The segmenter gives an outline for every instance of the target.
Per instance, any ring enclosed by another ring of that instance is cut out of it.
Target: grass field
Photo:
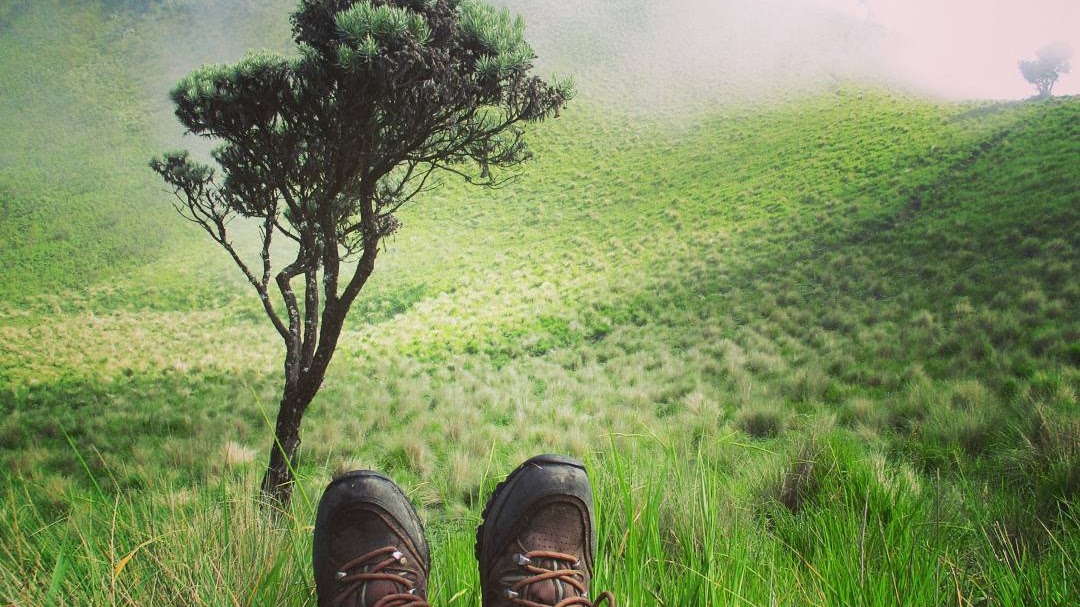
[[[309,564],[311,524],[319,493],[336,471],[371,466],[392,475],[421,509],[435,550],[433,605],[479,605],[471,536],[488,493],[522,459],[537,452],[558,451],[585,459],[597,491],[600,541],[596,590],[612,589],[622,605],[1072,605],[1080,601],[1080,406],[1080,101],[945,104],[855,83],[757,105],[719,104],[705,111],[621,111],[585,94],[560,119],[533,129],[534,160],[513,185],[481,192],[453,181],[407,210],[358,306],[304,427],[299,489],[289,517],[272,524],[254,501],[279,391],[280,346],[226,257],[177,219],[144,166],[162,129],[153,101],[121,84],[140,66],[125,53],[155,35],[144,14],[94,8],[47,10],[16,2],[0,12],[5,90],[0,107],[8,144],[0,155],[0,266],[5,267],[0,294],[0,605],[315,605]],[[53,85],[78,76],[61,67],[107,51],[103,67],[61,95]],[[43,40],[37,60],[25,41]],[[30,68],[54,57],[52,70]]]

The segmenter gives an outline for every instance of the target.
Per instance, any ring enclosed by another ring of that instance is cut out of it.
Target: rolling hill
[[[469,530],[500,473],[536,451],[561,451],[586,459],[597,487],[602,558],[597,582],[630,604],[1068,605],[1077,595],[1080,387],[1080,100],[947,103],[848,80],[754,104],[740,101],[644,112],[587,92],[560,118],[530,132],[536,158],[510,186],[488,192],[451,180],[409,209],[362,298],[305,425],[300,494],[291,519],[267,528],[252,498],[278,388],[279,348],[254,299],[223,256],[175,217],[144,164],[168,139],[161,101],[146,92],[169,78],[130,53],[166,32],[192,26],[183,3],[123,6],[8,3],[0,112],[7,147],[1,154],[0,459],[4,467],[0,521],[0,600],[34,605],[67,595],[87,604],[313,604],[306,560],[314,501],[333,470],[364,466],[385,470],[401,483],[429,520],[439,562],[432,588],[440,599],[477,603]],[[233,31],[237,47],[281,37],[280,22],[266,39],[238,12],[206,40]]]

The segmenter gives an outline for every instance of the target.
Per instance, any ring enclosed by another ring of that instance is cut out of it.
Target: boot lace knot
[[[333,606],[342,605],[348,598],[365,591],[368,583],[379,581],[391,582],[401,588],[401,592],[385,595],[374,603],[371,607],[431,607],[427,601],[416,594],[416,581],[419,577],[417,571],[410,567],[403,553],[393,546],[378,549],[358,557],[342,565],[336,575],[336,581],[343,586],[333,600]]]
[[[513,577],[517,581],[505,588],[505,597],[514,604],[523,607],[568,607],[572,606],[595,607],[605,604],[611,607],[616,607],[614,596],[609,592],[600,593],[595,602],[586,597],[585,574],[579,567],[580,563],[576,557],[558,552],[544,551],[532,551],[514,556],[516,564],[524,569],[526,575]],[[555,581],[567,585],[575,591],[575,596],[563,598],[552,605],[537,603],[525,598],[530,585],[547,581]],[[543,566],[550,563],[550,567]]]

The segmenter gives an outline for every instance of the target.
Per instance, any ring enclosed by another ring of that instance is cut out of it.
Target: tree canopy
[[[499,170],[515,166],[530,157],[521,125],[556,115],[573,94],[569,81],[547,82],[531,74],[535,54],[525,39],[523,20],[475,0],[303,0],[291,19],[297,52],[292,56],[256,51],[234,65],[205,65],[181,80],[171,93],[179,120],[190,133],[221,142],[212,154],[219,170],[193,160],[186,151],[169,152],[150,164],[176,192],[178,212],[200,226],[229,253],[258,294],[266,313],[285,345],[285,384],[270,467],[262,489],[287,501],[292,478],[288,465],[299,444],[299,418],[319,388],[349,308],[373,270],[380,241],[399,227],[394,212],[432,186],[431,176],[440,171],[458,175],[476,185],[499,184]],[[238,216],[256,220],[261,238],[261,267],[250,267],[232,245],[229,221]],[[282,264],[273,263],[270,244],[275,238],[289,240],[296,255]],[[278,293],[270,292],[272,276]]]
[[[1072,54],[1072,49],[1064,43],[1056,43],[1043,47],[1037,51],[1035,60],[1023,60],[1019,62],[1019,69],[1026,80],[1036,86],[1040,97],[1047,97],[1051,95],[1053,87],[1062,73],[1069,73],[1071,66],[1070,61]]]

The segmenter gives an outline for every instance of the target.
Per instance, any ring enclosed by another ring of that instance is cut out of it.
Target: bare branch
[[[298,235],[295,234],[289,230],[278,221],[276,217],[273,220],[273,225],[275,229],[284,236],[290,240],[299,243],[300,239]]]
[[[497,180],[490,172],[485,180],[476,180],[473,175],[455,168],[452,166],[435,163],[438,168],[445,171],[462,177],[468,184],[493,189],[499,189],[508,184],[515,182],[519,178],[519,174],[513,173]]]
[[[195,190],[178,187],[173,193],[179,202],[172,204],[182,217],[202,227],[211,238],[225,250],[256,292],[268,317],[280,335],[287,340],[288,332],[274,309],[268,290],[270,267],[270,256],[269,252],[271,231],[264,228],[263,246],[261,252],[263,271],[261,280],[257,278],[248,266],[239,255],[228,238],[227,225],[233,216],[228,210],[219,211],[211,198],[217,194],[202,186]],[[271,215],[266,220],[269,225]]]
[[[284,301],[288,318],[288,328],[283,337],[286,344],[286,373],[299,373],[301,319],[297,299],[291,285],[291,279],[303,272],[303,250],[301,250],[296,260],[277,274],[276,283]],[[296,378],[287,377],[287,381],[295,381]]]

